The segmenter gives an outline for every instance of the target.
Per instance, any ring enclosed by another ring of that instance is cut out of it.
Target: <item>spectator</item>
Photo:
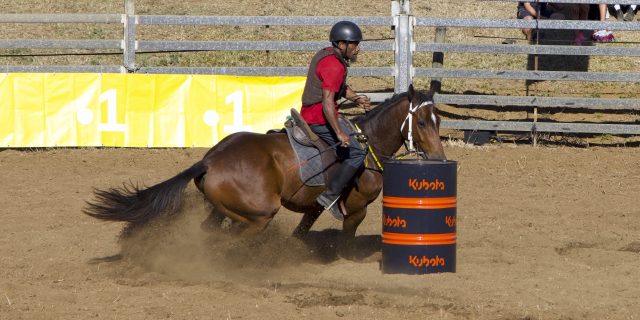
[[[518,2],[517,14],[517,18],[525,20],[542,19],[556,19],[560,20],[564,19],[564,16],[558,13],[553,12],[552,4],[533,2],[526,1]],[[534,35],[533,30],[529,28],[525,28],[521,30],[529,42],[531,42],[537,39],[537,35]]]
[[[614,34],[605,28],[600,30],[595,31],[592,37],[594,41],[599,42],[613,42],[615,39]],[[604,21],[606,20],[607,12],[607,5],[605,4],[600,4],[598,5],[599,11],[599,21]]]
[[[570,8],[570,14],[569,12],[570,19],[581,20],[588,20],[589,14],[589,4],[571,4],[569,10]],[[584,30],[575,30],[575,45],[580,46],[585,45],[585,41],[589,39],[584,35]]]
[[[633,21],[635,16],[636,5],[624,6],[627,7],[626,13],[623,13],[621,5],[617,4],[613,6],[614,10],[615,10],[616,18],[619,21]]]

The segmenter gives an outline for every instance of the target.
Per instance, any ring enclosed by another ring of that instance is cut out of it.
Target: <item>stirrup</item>
[[[333,216],[333,217],[339,221],[344,221],[345,217],[340,208],[339,201],[337,201],[334,205],[327,209],[330,211]]]
[[[333,200],[327,197],[323,194],[320,194],[316,200],[324,209],[329,211],[333,216],[336,219],[340,221],[344,221],[344,215],[340,209],[339,201],[340,197],[335,197],[337,198]]]

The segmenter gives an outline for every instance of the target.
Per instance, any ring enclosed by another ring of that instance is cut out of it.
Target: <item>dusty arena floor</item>
[[[504,145],[483,147],[447,146],[448,158],[459,161],[457,273],[422,275],[383,275],[379,269],[381,218],[381,203],[376,201],[359,230],[358,242],[366,259],[352,262],[335,256],[335,236],[340,225],[327,215],[321,217],[305,244],[288,236],[301,216],[282,210],[264,234],[254,239],[235,240],[206,234],[198,228],[207,208],[192,185],[184,218],[168,227],[157,226],[127,242],[117,242],[123,224],[101,222],[80,213],[94,187],[107,188],[129,180],[151,184],[172,176],[199,159],[206,150],[81,149],[0,151],[0,253],[0,319],[428,319],[637,319],[640,312],[640,278],[636,275],[640,264],[640,182],[640,153],[637,148],[558,148]],[[128,255],[118,261],[114,256],[123,251]]]

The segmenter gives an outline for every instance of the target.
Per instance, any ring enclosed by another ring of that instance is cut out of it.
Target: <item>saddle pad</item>
[[[308,147],[297,142],[292,136],[293,133],[291,128],[285,128],[291,145],[296,155],[299,165],[299,172],[301,180],[308,186],[321,186],[325,184],[322,162],[320,153],[318,149],[314,147]]]

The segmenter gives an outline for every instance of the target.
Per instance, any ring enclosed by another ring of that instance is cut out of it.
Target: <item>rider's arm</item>
[[[349,144],[349,139],[348,135],[343,132],[340,127],[338,123],[337,112],[337,106],[334,99],[336,93],[332,91],[327,89],[323,89],[323,94],[322,107],[325,118],[328,124],[335,132],[338,138],[344,146]]]
[[[345,97],[346,99],[354,102],[359,105],[365,109],[365,111],[369,111],[371,108],[371,104],[370,100],[367,96],[363,95],[359,95],[352,90],[350,86],[347,86],[346,92],[345,93]]]

